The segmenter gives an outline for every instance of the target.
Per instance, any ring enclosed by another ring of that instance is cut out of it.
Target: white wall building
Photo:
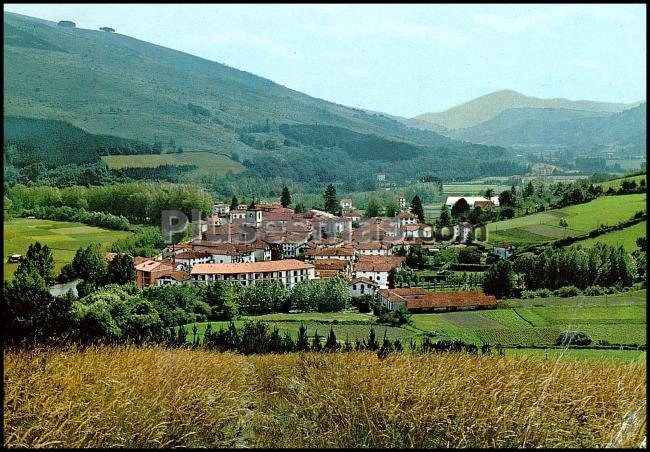
[[[261,281],[276,281],[291,289],[299,282],[315,278],[315,265],[292,259],[286,260],[231,264],[201,264],[194,266],[190,273],[193,282],[198,283],[219,280],[237,282],[243,285],[249,285]]]

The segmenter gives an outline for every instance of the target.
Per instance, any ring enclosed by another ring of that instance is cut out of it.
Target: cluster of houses
[[[362,214],[353,207],[351,199],[343,198],[340,203],[343,213],[340,217],[314,209],[299,213],[278,204],[262,204],[240,205],[233,209],[222,203],[214,204],[213,215],[206,220],[200,220],[200,235],[186,242],[168,246],[156,260],[135,256],[136,284],[141,288],[152,285],[199,283],[220,280],[231,281],[246,285],[262,281],[276,281],[291,289],[301,281],[343,276],[347,281],[351,296],[387,294],[383,299],[387,307],[394,308],[401,302],[390,298],[387,291],[389,275],[393,270],[398,271],[404,266],[404,253],[412,244],[424,244],[433,242],[433,227],[419,222],[417,216],[407,210],[404,198],[397,198],[402,211],[392,218],[371,218],[362,222]]]

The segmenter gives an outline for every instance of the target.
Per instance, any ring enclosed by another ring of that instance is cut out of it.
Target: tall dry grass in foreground
[[[371,352],[273,355],[247,357],[196,350],[170,350],[162,348],[109,347],[62,351],[5,351],[4,446],[131,447],[191,446],[384,447],[396,446],[433,447],[573,447],[604,446],[612,440],[626,414],[636,409],[645,398],[646,369],[638,365],[510,359],[459,354],[425,355],[394,354],[382,362]],[[620,446],[638,446],[645,433],[645,417],[627,432]]]

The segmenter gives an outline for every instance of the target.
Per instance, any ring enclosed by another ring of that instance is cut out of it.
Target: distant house
[[[503,259],[506,259],[513,255],[516,248],[515,246],[509,244],[501,243],[493,248],[492,253],[493,254]]]
[[[189,273],[182,271],[172,271],[163,273],[156,278],[156,283],[158,286],[167,285],[176,285],[185,283],[191,280],[191,277]]]
[[[361,219],[363,215],[360,211],[354,209],[347,212],[343,213],[342,217],[358,223]]]
[[[459,243],[464,243],[468,240],[469,236],[472,231],[473,227],[471,223],[465,222],[461,222],[453,227],[454,232],[454,236]]]
[[[107,32],[115,32],[115,29],[114,29],[110,27],[100,27],[99,30]]]
[[[182,270],[188,272],[191,270],[194,265],[201,263],[208,263],[213,261],[212,254],[206,251],[200,251],[189,250],[173,255],[172,259],[175,261],[175,270]]]
[[[419,221],[418,216],[408,211],[404,211],[399,213],[397,217],[398,217],[399,222],[402,227],[406,225],[413,224],[417,224]]]
[[[373,241],[369,242],[364,242],[353,245],[357,256],[366,255],[376,255],[387,256],[392,254],[390,245],[377,241]]]
[[[149,259],[136,257],[134,260],[136,275],[136,286],[139,288],[143,288],[157,284],[157,278],[175,270],[171,264],[164,261],[156,261]]]
[[[340,201],[340,205],[343,210],[353,209],[352,208],[352,199],[350,198],[342,198]]]
[[[21,254],[11,254],[8,258],[7,263],[17,263],[21,262],[24,258],[23,257]]]
[[[354,249],[348,246],[339,246],[337,247],[327,247],[321,248],[307,249],[305,252],[306,257],[311,260],[328,259],[336,259],[351,262],[355,255]]]
[[[396,197],[398,205],[400,210],[402,210],[406,209],[407,205],[406,206],[406,201],[405,197],[401,196],[397,196],[399,197]]]
[[[345,260],[337,259],[318,259],[313,262],[315,269],[315,274],[317,278],[324,278],[336,276],[341,276],[348,277],[350,273],[350,262]]]
[[[219,280],[237,282],[243,285],[250,285],[260,281],[276,281],[291,289],[298,283],[302,281],[314,279],[315,275],[315,269],[314,265],[293,259],[286,260],[228,264],[199,264],[194,266],[191,272],[192,281],[198,283]]]
[[[349,292],[352,297],[357,297],[365,295],[369,295],[374,296],[379,287],[378,283],[367,278],[359,277],[357,278],[353,278],[348,284],[348,288]]]
[[[230,211],[230,207],[228,204],[222,203],[217,203],[213,205],[213,214],[218,215],[227,215]]]
[[[402,232],[402,236],[405,240],[409,240],[418,238],[423,239],[428,239],[432,238],[433,234],[433,230],[431,226],[427,225],[419,224],[407,224],[402,226],[401,230]]]
[[[434,292],[428,292],[421,288],[416,287],[410,288],[381,289],[377,292],[379,300],[384,306],[391,310],[395,310],[400,305],[404,306],[410,311],[416,311],[453,310],[461,308],[472,308],[476,309],[495,308],[497,304],[495,296],[490,295],[486,295],[481,291]]]

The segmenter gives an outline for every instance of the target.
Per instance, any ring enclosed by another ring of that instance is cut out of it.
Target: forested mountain
[[[59,26],[55,23],[4,12],[4,114],[16,118],[37,118],[65,122],[92,136],[115,137],[162,148],[162,153],[174,153],[180,147],[186,151],[205,151],[230,155],[249,170],[224,180],[206,177],[203,184],[236,192],[244,187],[261,186],[259,194],[287,181],[299,184],[304,188],[321,188],[325,182],[335,181],[347,189],[374,188],[377,173],[384,173],[389,181],[414,180],[423,175],[432,173],[444,179],[463,179],[480,175],[482,163],[509,160],[512,155],[503,148],[472,145],[445,137],[432,130],[409,127],[395,117],[348,107],[314,98],[246,72],[184,53],[145,42],[117,33]],[[331,144],[332,132],[341,138]],[[487,165],[498,173],[504,171],[493,165]],[[309,126],[298,133],[297,125]]]
[[[646,144],[646,102],[618,113],[592,112],[579,110],[540,108],[522,108],[505,110],[494,118],[472,127],[452,131],[451,136],[478,143],[505,146],[543,146],[547,147],[558,146],[586,150],[605,145],[634,150],[638,153],[644,153]]]
[[[513,90],[501,90],[477,98],[442,112],[421,114],[413,119],[429,122],[451,130],[471,127],[494,118],[506,110],[527,108],[544,109],[580,110],[588,112],[605,112],[614,113],[638,105],[639,103],[628,104],[587,101],[574,101],[560,98],[544,99],[526,96]]]

